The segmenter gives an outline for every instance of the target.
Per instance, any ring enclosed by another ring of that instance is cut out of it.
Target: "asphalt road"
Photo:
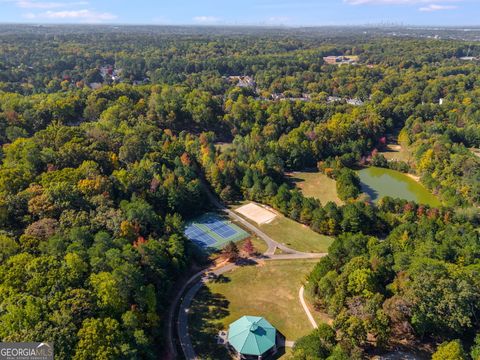
[[[188,329],[188,311],[191,305],[191,303],[197,292],[208,279],[205,275],[205,273],[203,273],[204,276],[199,277],[200,281],[197,282],[191,287],[188,290],[184,295],[180,304],[177,321],[177,325],[178,337],[186,360],[187,359],[197,359],[194,350],[189,334]],[[210,272],[218,276],[231,270],[237,266],[234,264],[229,264],[225,266],[216,270]]]

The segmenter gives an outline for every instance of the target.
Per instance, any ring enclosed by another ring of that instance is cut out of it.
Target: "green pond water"
[[[397,171],[388,169],[372,167],[357,171],[361,181],[362,191],[368,194],[374,202],[386,196],[404,199],[422,204],[426,204],[432,206],[440,206],[440,201],[422,185],[417,182],[406,175]]]

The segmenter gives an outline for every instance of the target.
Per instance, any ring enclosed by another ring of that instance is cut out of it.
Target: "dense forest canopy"
[[[444,39],[429,38],[431,30],[411,29],[409,36],[389,36],[389,30],[363,29],[209,29],[130,27],[11,27],[0,34],[0,261],[0,340],[21,341],[43,338],[54,341],[57,358],[154,359],[165,340],[162,330],[173,287],[201,257],[183,235],[183,222],[208,207],[207,187],[226,202],[247,199],[264,203],[320,233],[337,237],[326,256],[309,276],[307,290],[317,305],[335,318],[334,329],[324,327],[300,341],[294,349],[294,359],[360,358],[373,349],[384,349],[403,340],[445,343],[439,351],[457,350],[478,360],[480,323],[479,239],[480,169],[480,75],[478,42],[459,39],[455,30],[446,29]],[[372,164],[418,175],[421,182],[441,200],[443,206],[434,208],[399,199],[385,198],[374,204],[361,191],[355,168]],[[285,171],[314,168],[337,180],[338,193],[345,204],[341,206],[305,197],[285,179]],[[388,161],[379,153],[393,137],[412,153],[412,161]],[[356,56],[355,64],[338,66],[325,63],[324,56]],[[215,147],[217,141],[232,142],[225,151]]]

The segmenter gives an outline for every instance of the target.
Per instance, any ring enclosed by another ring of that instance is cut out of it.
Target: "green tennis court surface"
[[[249,234],[228,220],[214,213],[207,213],[186,224],[185,233],[186,237],[198,245],[203,248],[220,248],[227,243],[231,241],[237,242],[246,238],[250,235]]]

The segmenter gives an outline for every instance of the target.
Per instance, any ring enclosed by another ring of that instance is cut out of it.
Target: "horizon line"
[[[242,24],[206,24],[184,23],[175,24],[173,23],[167,23],[163,24],[159,23],[120,23],[110,22],[106,23],[90,22],[18,22],[0,21],[0,26],[5,25],[41,26],[96,26],[115,27],[122,26],[127,27],[131,26],[160,27],[191,27],[214,28],[281,28],[290,29],[313,28],[366,28],[370,27],[389,28],[423,28],[436,29],[443,28],[467,30],[473,29],[480,30],[480,25],[464,25],[420,24],[376,23],[352,24],[306,24],[302,25],[288,24],[250,24],[246,23]]]

